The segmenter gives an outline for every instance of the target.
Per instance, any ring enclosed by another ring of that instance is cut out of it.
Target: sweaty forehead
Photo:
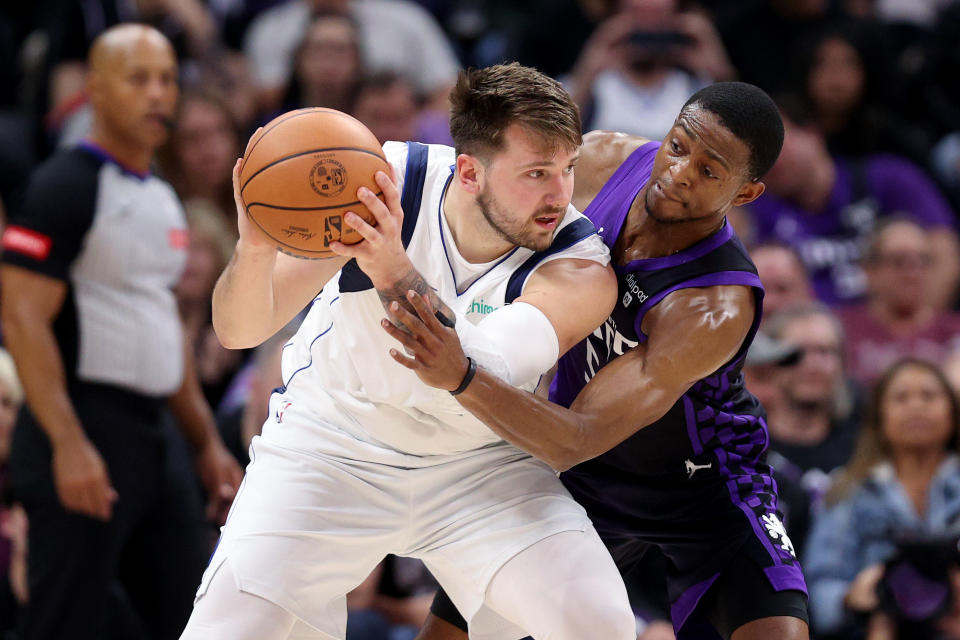
[[[717,114],[694,103],[682,110],[674,125],[674,130],[678,129],[697,144],[702,146],[707,153],[718,156],[723,160],[732,171],[740,171],[745,174],[749,173],[749,167],[751,156],[749,147],[724,125]]]

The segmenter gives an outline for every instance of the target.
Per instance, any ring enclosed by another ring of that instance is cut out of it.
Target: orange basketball
[[[301,257],[322,258],[334,255],[329,249],[329,243],[336,240],[350,245],[362,240],[360,234],[343,222],[343,214],[351,210],[374,225],[375,218],[357,198],[358,187],[365,186],[382,198],[382,194],[373,177],[377,170],[389,171],[381,146],[374,135],[358,120],[339,111],[323,108],[310,108],[288,112],[271,121],[248,145],[240,175],[241,196],[248,216],[282,251]]]

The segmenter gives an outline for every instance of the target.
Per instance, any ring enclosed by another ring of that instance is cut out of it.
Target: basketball
[[[373,225],[376,219],[357,198],[358,187],[365,186],[382,198],[382,193],[374,179],[376,170],[390,171],[379,141],[361,122],[342,112],[325,108],[308,108],[285,113],[268,123],[249,143],[240,174],[240,193],[249,219],[284,252],[300,257],[323,258],[335,255],[329,248],[330,242],[339,241],[345,244],[355,244],[363,239],[358,232],[344,223],[342,215],[351,210]]]

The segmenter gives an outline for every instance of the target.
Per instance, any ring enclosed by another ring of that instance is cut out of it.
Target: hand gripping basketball
[[[363,187],[380,193],[373,176],[378,171],[387,171],[388,165],[378,140],[362,123],[345,113],[325,108],[308,108],[283,114],[266,125],[250,139],[239,170],[236,191],[248,221],[280,251],[303,258],[326,258],[334,255],[329,246],[331,242],[349,244],[362,241],[362,237],[343,217],[351,209],[372,224],[375,219],[357,195],[358,188]]]
[[[384,195],[382,201],[369,189],[362,187],[357,191],[357,198],[375,218],[376,226],[371,225],[353,211],[346,212],[343,219],[360,234],[364,241],[356,244],[348,245],[338,242],[330,242],[330,249],[338,255],[355,258],[359,266],[370,279],[376,288],[389,287],[399,278],[407,274],[412,267],[402,242],[401,233],[404,214],[401,205],[400,193],[393,179],[393,168],[389,165],[390,176],[379,170],[375,175],[375,182]]]

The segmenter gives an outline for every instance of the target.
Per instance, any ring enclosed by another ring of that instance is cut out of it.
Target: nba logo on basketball
[[[342,222],[341,215],[333,216],[333,215],[324,219],[324,246],[328,246],[330,242],[340,240],[341,236]]]

